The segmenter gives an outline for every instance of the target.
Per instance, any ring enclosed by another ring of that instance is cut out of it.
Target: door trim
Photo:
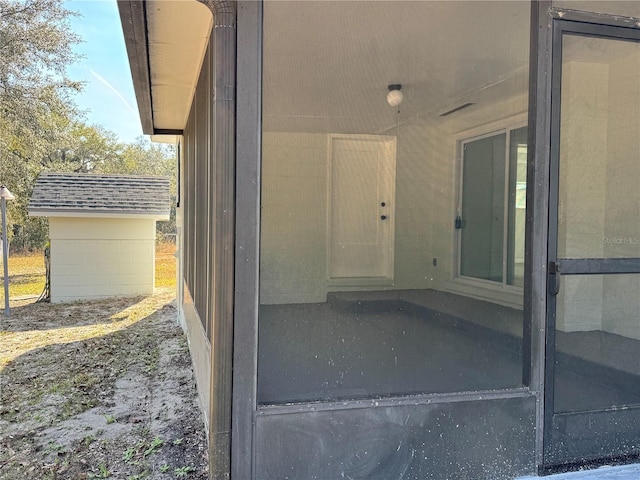
[[[393,285],[395,276],[395,233],[396,197],[397,137],[388,135],[358,134],[340,134],[334,133],[327,136],[327,184],[326,189],[327,193],[326,202],[326,275],[328,287],[337,287],[341,286],[348,287],[388,286]],[[388,142],[393,142],[393,166],[394,178],[391,184],[392,210],[388,218],[390,225],[390,275],[382,277],[331,277],[332,245],[332,186],[333,144],[334,140],[354,140]]]

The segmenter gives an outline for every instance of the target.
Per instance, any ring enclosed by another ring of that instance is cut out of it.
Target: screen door
[[[545,452],[545,464],[549,467],[598,459],[634,456],[640,449],[640,30],[561,21],[556,21],[554,32],[552,103],[552,131],[549,248],[547,360]]]

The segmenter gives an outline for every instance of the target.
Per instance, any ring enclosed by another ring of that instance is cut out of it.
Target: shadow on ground
[[[100,478],[134,479],[207,478],[207,450],[203,419],[197,399],[190,358],[184,336],[175,322],[176,312],[171,292],[166,291],[152,297],[60,305],[32,304],[13,309],[11,317],[2,323],[0,356],[4,361],[0,381],[0,476],[4,479],[69,479]]]

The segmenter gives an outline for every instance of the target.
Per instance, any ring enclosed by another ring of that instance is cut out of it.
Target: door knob
[[[385,215],[381,215],[381,220],[386,220],[387,218],[387,216]]]

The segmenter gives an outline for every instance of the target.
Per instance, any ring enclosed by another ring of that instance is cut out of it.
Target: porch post
[[[254,418],[256,414],[258,305],[259,287],[260,170],[261,154],[262,20],[262,1],[238,1],[237,14],[238,29],[237,44],[237,98],[236,113],[237,117],[236,234],[236,254],[234,328],[232,448],[231,472],[233,480],[252,480],[255,474],[253,462],[254,445]]]
[[[211,394],[209,444],[211,479],[230,479],[231,446],[233,326],[234,269],[235,215],[235,91],[236,69],[236,2],[227,0],[199,0],[212,11],[214,19],[213,48],[213,76],[215,83],[213,95],[213,116],[214,122],[213,135],[215,148],[210,179],[214,190],[213,233],[213,250],[211,270],[213,278],[211,295],[213,303],[213,335],[211,349]]]
[[[545,424],[545,377],[546,335],[547,251],[549,193],[551,74],[551,18],[549,14],[551,1],[533,1],[531,3],[530,77],[529,98],[529,124],[527,187],[527,215],[525,269],[524,337],[526,341],[524,347],[524,380],[537,395],[536,424],[536,464],[540,467],[543,461],[544,430]]]

